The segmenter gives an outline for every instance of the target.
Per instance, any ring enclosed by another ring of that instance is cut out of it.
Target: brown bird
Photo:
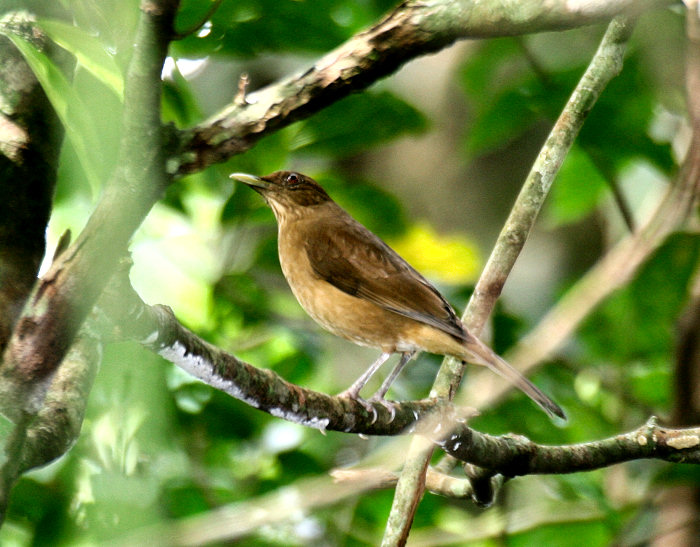
[[[308,314],[325,329],[357,344],[381,349],[381,355],[342,395],[363,402],[358,394],[371,377],[393,353],[401,353],[400,361],[371,399],[382,403],[389,387],[412,356],[419,351],[451,356],[464,361],[487,366],[519,388],[551,416],[566,417],[561,408],[519,372],[466,330],[450,305],[431,284],[383,241],[354,219],[330,198],[324,189],[310,177],[295,172],[279,171],[263,177],[238,173],[229,176],[248,185],[262,195],[274,213],[278,224],[278,250],[282,270],[296,298]]]

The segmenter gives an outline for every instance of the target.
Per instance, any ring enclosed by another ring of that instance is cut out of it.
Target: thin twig
[[[234,98],[234,103],[238,105],[244,105],[246,102],[246,98],[247,90],[249,82],[249,77],[247,73],[244,73],[240,75],[236,94]]]
[[[634,216],[620,185],[616,179],[614,170],[610,164],[595,150],[588,144],[582,141],[581,148],[588,156],[592,163],[608,186],[612,193],[613,199],[622,218],[629,232],[633,233],[637,230]]]
[[[629,235],[619,242],[564,294],[556,304],[540,321],[505,357],[522,371],[530,370],[550,357],[564,343],[587,316],[610,294],[627,283],[652,253],[661,245],[672,232],[682,227],[697,207],[700,196],[700,125],[699,123],[691,141],[691,145],[676,182],[670,187],[649,221],[634,234]],[[488,404],[508,390],[508,386],[494,384],[492,375],[478,371],[470,377],[470,381],[460,395],[460,401],[478,407]]]
[[[626,17],[618,17],[611,22],[596,53],[548,137],[530,172],[503,228],[463,316],[464,323],[472,333],[479,335],[532,228],[556,174],[589,112],[609,81],[621,71],[625,47],[633,26]],[[424,470],[433,451],[426,449],[424,439],[416,438],[409,451],[405,468],[398,483],[391,512],[383,540],[385,546],[402,545],[406,542],[416,508],[423,492]],[[446,359],[438,374],[431,395],[440,398],[452,399],[462,379],[463,367],[453,359]]]

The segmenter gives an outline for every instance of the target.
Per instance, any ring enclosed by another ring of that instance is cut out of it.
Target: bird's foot
[[[372,415],[372,419],[371,424],[375,423],[378,417],[377,411],[372,404],[372,402],[364,399],[360,397],[358,393],[351,389],[348,389],[338,394],[337,397],[347,398],[352,400],[356,402],[362,406],[366,411]]]
[[[377,403],[381,404],[384,408],[388,410],[390,414],[390,418],[389,422],[393,422],[396,414],[396,403],[391,401],[387,401],[384,397],[378,394],[374,394],[368,401],[371,403]]]

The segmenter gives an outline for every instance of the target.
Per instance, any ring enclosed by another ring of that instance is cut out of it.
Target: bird
[[[282,271],[294,295],[304,310],[323,328],[340,337],[359,345],[379,349],[382,353],[349,388],[339,394],[362,403],[373,402],[387,403],[385,396],[391,385],[411,358],[420,351],[452,357],[474,364],[486,366],[521,390],[549,415],[567,419],[564,411],[549,397],[484,343],[466,329],[451,306],[435,287],[387,244],[340,207],[314,179],[298,172],[277,171],[263,177],[245,173],[232,173],[230,178],[246,184],[262,196],[273,212],[278,226],[278,253]],[[360,392],[372,376],[395,352],[400,354],[400,361],[369,400],[360,398]]]

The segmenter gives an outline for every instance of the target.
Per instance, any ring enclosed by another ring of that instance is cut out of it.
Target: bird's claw
[[[371,424],[372,425],[376,422],[378,418],[378,414],[376,408],[372,405],[372,401],[369,401],[359,397],[358,396],[355,400],[361,405],[372,415],[372,419]]]
[[[388,401],[382,397],[375,395],[369,399],[369,403],[379,403],[390,413],[390,417],[389,422],[393,422],[395,418],[396,412],[396,405],[394,402]]]
[[[358,395],[348,390],[344,391],[337,395],[340,397],[347,398],[360,404],[366,411],[372,415],[371,425],[376,423],[378,416],[377,412],[375,408],[372,404],[373,401],[369,401],[362,398]]]

